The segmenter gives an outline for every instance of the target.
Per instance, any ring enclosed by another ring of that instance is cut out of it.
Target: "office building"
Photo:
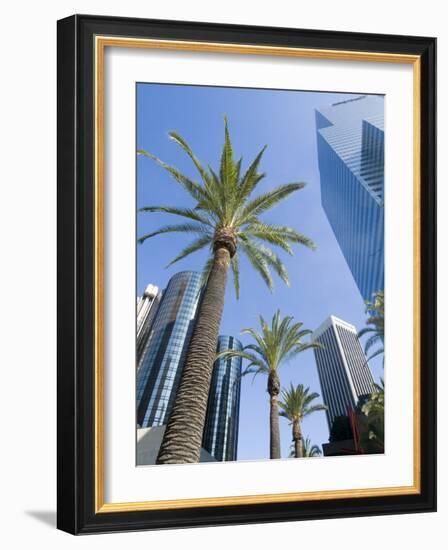
[[[137,373],[137,424],[142,428],[165,425],[171,412],[179,383],[188,347],[194,326],[197,307],[200,299],[202,278],[200,273],[186,271],[178,273],[172,277],[163,293],[157,312],[152,322],[151,331],[143,350]]]
[[[137,298],[137,312],[136,335],[136,363],[138,367],[147,341],[149,337],[150,332],[154,318],[161,300],[162,294],[156,285],[148,284],[142,296]]]
[[[338,102],[316,111],[317,144],[321,189],[321,202],[335,236],[363,299],[371,300],[373,292],[384,289],[384,97],[369,95]]]
[[[214,365],[208,403],[202,446],[207,451],[218,461],[231,461],[237,459],[239,415],[241,378],[242,358],[238,357],[222,358],[217,360]],[[219,336],[217,352],[228,350],[241,350],[242,346],[239,340],[231,336]]]
[[[346,416],[349,410],[353,410],[356,406],[360,397],[371,394],[375,391],[374,382],[367,360],[358,337],[356,327],[331,315],[313,334],[313,341],[317,342],[322,345],[314,351],[324,404],[328,407],[326,412],[329,430],[337,416]]]

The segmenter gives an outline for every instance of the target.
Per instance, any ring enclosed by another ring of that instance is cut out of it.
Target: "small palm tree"
[[[364,443],[368,447],[372,447],[380,452],[384,452],[384,406],[385,402],[384,397],[385,393],[384,382],[382,378],[379,384],[375,384],[375,390],[364,404],[362,407],[362,412],[367,416],[368,426],[368,440]]]
[[[243,174],[242,170],[242,159],[235,160],[227,122],[225,119],[224,143],[219,171],[215,172],[211,167],[204,168],[184,139],[174,131],[169,136],[191,159],[200,177],[199,182],[193,180],[148,152],[141,150],[137,153],[155,161],[170,174],[195,202],[191,208],[168,206],[149,206],[142,208],[142,212],[160,212],[184,218],[184,223],[166,225],[139,238],[140,243],[157,235],[177,233],[189,233],[195,235],[195,239],[174,258],[170,265],[199,250],[208,249],[209,257],[205,267],[204,286],[195,324],[174,406],[167,425],[156,463],[177,463],[198,462],[205,419],[208,396],[220,325],[223,309],[228,270],[232,270],[236,294],[239,295],[239,255],[243,253],[271,290],[273,286],[271,268],[288,284],[288,274],[279,256],[266,244],[275,246],[292,255],[291,244],[299,244],[314,249],[313,242],[295,229],[285,226],[264,223],[261,218],[263,214],[285,199],[304,187],[304,183],[291,183],[279,186],[255,197],[253,193],[266,174],[259,173],[259,165],[265,149],[264,147]]]
[[[312,443],[309,437],[307,437],[302,440],[303,457],[314,457],[321,456],[322,452],[319,446],[315,444],[312,444]]]
[[[301,424],[304,418],[315,412],[319,411],[326,410],[327,406],[320,404],[312,405],[312,402],[319,397],[319,393],[310,393],[310,387],[305,387],[301,384],[295,386],[291,384],[289,390],[283,390],[282,395],[283,401],[279,402],[279,406],[281,410],[280,415],[288,419],[292,427],[292,437],[294,445],[295,458],[300,458],[304,456],[303,440],[301,428]]]
[[[322,455],[322,452],[319,446],[312,443],[309,437],[307,437],[302,440],[303,457],[307,458],[312,457],[317,457]],[[290,448],[290,453],[289,458],[295,458],[296,456],[295,449],[295,445],[293,441]]]
[[[378,291],[373,294],[373,301],[366,301],[366,311],[369,315],[369,316],[366,322],[367,326],[358,333],[358,337],[362,337],[367,334],[369,335],[365,343],[365,353],[368,354],[371,348],[377,344],[382,344],[368,359],[368,361],[379,355],[384,354],[384,291]]]
[[[278,372],[281,366],[300,353],[312,348],[319,347],[317,343],[303,341],[313,331],[306,329],[302,329],[303,323],[299,322],[293,323],[293,317],[287,316],[282,319],[278,310],[273,317],[270,327],[261,315],[259,317],[261,332],[251,328],[244,329],[241,334],[249,334],[256,342],[245,346],[242,351],[233,351],[223,352],[217,357],[230,356],[237,356],[250,361],[243,374],[265,374],[267,378],[267,391],[270,397],[270,459],[281,458],[279,419],[279,408],[278,397],[281,386]]]

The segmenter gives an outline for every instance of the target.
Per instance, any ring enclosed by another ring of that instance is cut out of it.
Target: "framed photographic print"
[[[436,506],[436,439],[435,39],[76,15],[58,22],[58,527],[72,534],[433,511]]]

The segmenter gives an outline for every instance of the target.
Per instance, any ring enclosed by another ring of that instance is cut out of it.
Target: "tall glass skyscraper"
[[[153,321],[161,300],[162,294],[156,285],[148,284],[142,296],[137,298],[137,315],[136,338],[136,363],[138,368],[147,341],[149,336]]]
[[[361,96],[348,100],[338,102],[316,111],[317,145],[321,187],[321,202],[330,224],[360,292],[364,300],[371,300],[373,292],[384,289],[384,98],[380,96]]]
[[[313,334],[313,341],[320,343],[323,347],[315,348],[314,351],[324,404],[328,407],[326,412],[329,430],[337,416],[346,416],[349,409],[354,409],[360,397],[375,392],[374,381],[367,360],[358,337],[356,327],[331,315]]]
[[[214,365],[208,403],[202,446],[218,461],[231,461],[237,459],[238,432],[239,420],[240,394],[242,360],[239,356],[231,358],[223,358],[216,361]],[[217,352],[228,350],[242,350],[242,342],[231,336],[219,336]]]
[[[171,278],[165,290],[152,325],[151,331],[145,345],[137,372],[137,424],[141,427],[161,426],[166,424],[174,402],[182,371],[186,354],[194,326],[196,312],[201,293],[201,273],[191,272],[179,272]]]

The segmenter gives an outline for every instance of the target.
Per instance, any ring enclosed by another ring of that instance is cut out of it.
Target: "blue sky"
[[[268,175],[259,185],[259,192],[263,192],[277,185],[297,181],[305,181],[307,186],[264,216],[264,221],[290,225],[313,239],[317,246],[316,251],[296,247],[294,256],[281,255],[289,272],[291,286],[287,287],[278,277],[272,294],[244,258],[241,259],[241,296],[237,301],[230,277],[220,333],[236,336],[245,344],[249,343],[248,336],[240,336],[241,328],[258,326],[258,313],[270,320],[277,309],[303,323],[305,327],[313,330],[331,314],[355,325],[358,330],[364,326],[366,317],[364,304],[320,203],[320,191],[314,113],[316,109],[354,96],[350,94],[153,84],[137,84],[137,148],[147,150],[191,177],[197,179],[195,168],[185,153],[168,138],[168,131],[175,130],[183,136],[203,163],[218,167],[223,141],[223,118],[227,114],[235,155],[243,157],[243,170],[264,145],[268,145],[260,168]],[[264,459],[269,457],[269,412],[266,378],[248,376],[242,380],[238,460]],[[202,270],[207,252],[196,253],[166,270],[165,265],[193,238],[187,235],[171,234],[156,237],[137,247],[137,291],[139,295],[149,282],[163,288],[174,273],[183,270]],[[153,205],[192,205],[190,198],[163,169],[147,158],[137,157],[137,207]],[[282,387],[302,383],[321,394],[313,351],[307,351],[280,369]],[[304,420],[303,433],[319,445],[328,441],[328,430],[324,412],[319,412]],[[155,230],[161,225],[178,221],[175,217],[164,214],[147,213],[137,215],[137,236]],[[291,430],[286,419],[280,419],[283,457],[288,457],[291,441]],[[376,381],[383,373],[381,360],[371,365]]]

